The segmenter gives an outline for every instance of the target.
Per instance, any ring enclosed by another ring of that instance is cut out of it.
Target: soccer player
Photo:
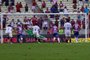
[[[37,38],[40,37],[40,27],[36,24],[32,27],[33,29],[33,34],[35,35],[35,39],[39,42],[40,42],[40,39]]]
[[[13,28],[12,29],[11,25],[7,25],[9,26],[6,26],[5,34],[6,33],[8,37],[8,43],[12,43],[12,36],[13,38],[12,34]]]
[[[19,43],[23,43],[23,29],[21,25],[18,25],[17,28],[17,33],[18,41]]]
[[[74,35],[76,40],[76,44],[78,41],[79,33],[80,27],[78,23],[76,21],[73,27],[74,27]]]
[[[66,41],[65,39],[66,43],[68,43],[68,39],[71,44],[71,29],[72,27],[69,19],[66,19],[66,21],[64,25],[64,29],[65,35]]]
[[[58,28],[55,24],[53,27],[53,36],[54,38],[53,39],[54,41],[57,40],[59,44],[60,42],[60,40],[58,32]]]

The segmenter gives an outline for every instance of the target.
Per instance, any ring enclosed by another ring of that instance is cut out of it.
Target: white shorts
[[[36,37],[38,37],[41,35],[37,32],[34,32],[32,33],[36,35]]]
[[[65,31],[65,36],[67,37],[71,37],[71,31]]]
[[[7,37],[13,37],[12,34],[13,33],[5,33],[9,36]]]

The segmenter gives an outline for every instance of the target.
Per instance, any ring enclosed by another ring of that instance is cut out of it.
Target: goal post
[[[27,16],[31,16],[36,15],[37,16],[41,16],[48,15],[46,16],[55,15],[60,15],[61,18],[61,15],[65,16],[68,15],[72,16],[71,15],[73,16],[74,14],[75,16],[80,15],[84,15],[85,21],[85,42],[87,42],[88,34],[88,20],[87,22],[88,18],[86,13],[1,13],[1,43],[4,43],[3,39],[4,41],[3,35],[4,37],[3,28],[3,23],[2,25],[3,21],[3,16],[6,15],[11,17],[12,15],[13,17],[11,18],[16,19],[17,19],[15,16],[19,16],[17,17],[21,16],[25,16],[23,17]],[[76,19],[78,18],[76,17],[75,17]],[[50,18],[50,17],[49,16],[49,18]],[[71,16],[71,18],[72,18],[72,17]],[[59,21],[59,23],[60,23],[60,22]]]

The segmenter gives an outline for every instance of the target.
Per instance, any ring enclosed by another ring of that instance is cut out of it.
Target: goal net
[[[0,33],[1,38],[0,36],[1,40],[0,39],[1,43],[7,43],[8,41],[8,37],[6,33],[5,32],[7,26],[10,25],[11,25],[13,29],[11,30],[13,30],[12,33],[12,39],[14,43],[17,43],[19,41],[18,38],[18,33],[17,29],[18,31],[17,27],[20,25],[22,26],[24,41],[25,42],[35,42],[35,40],[33,36],[32,36],[33,34],[32,29],[33,25],[37,24],[40,28],[40,33],[41,37],[46,37],[47,39],[48,40],[44,42],[50,42],[54,39],[52,39],[53,37],[53,33],[52,28],[54,24],[58,27],[59,38],[61,38],[61,42],[64,42],[64,37],[65,39],[64,34],[65,36],[64,32],[64,28],[63,30],[64,26],[64,22],[65,23],[67,19],[69,19],[72,26],[75,24],[76,21],[78,23],[80,27],[79,36],[79,42],[86,42],[88,41],[87,37],[88,39],[88,21],[87,14],[83,13],[1,13],[1,22],[0,20],[1,26],[1,31],[0,29],[1,35]],[[72,42],[75,42],[74,35],[74,31],[72,30],[74,30],[72,27],[71,39],[72,37]]]

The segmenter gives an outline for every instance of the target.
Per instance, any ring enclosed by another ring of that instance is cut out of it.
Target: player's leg
[[[65,42],[68,43],[68,33],[69,32],[65,31]]]
[[[38,42],[39,42],[40,44],[41,40],[40,37],[39,39],[40,35],[37,31],[36,33],[36,37]]]
[[[10,34],[9,32],[9,43],[13,44],[12,43],[12,37],[13,37],[11,32]]]
[[[68,37],[70,44],[71,42],[71,36]]]
[[[59,44],[60,42],[60,38],[58,36],[57,40]]]
[[[71,44],[71,33],[72,32],[68,31],[66,32],[67,42],[68,44],[68,40]]]
[[[71,44],[71,32],[69,30],[69,41]]]
[[[78,41],[79,32],[75,32],[74,36],[75,35],[76,44]]]
[[[10,43],[10,37],[8,33],[6,34],[7,36],[7,40],[8,38],[7,42]]]
[[[20,41],[18,42],[23,43],[23,36],[24,35],[20,34]]]
[[[60,40],[59,35],[60,34],[56,33],[57,42],[60,43]]]

